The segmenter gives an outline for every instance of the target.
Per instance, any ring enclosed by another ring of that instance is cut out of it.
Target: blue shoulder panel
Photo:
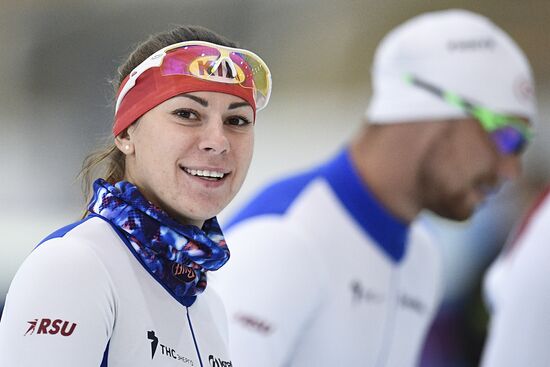
[[[43,243],[51,239],[55,238],[59,238],[63,237],[63,236],[74,228],[91,218],[91,216],[87,217],[74,223],[68,225],[57,230],[48,236],[38,243],[38,244],[35,248],[39,246]]]
[[[333,191],[350,215],[366,234],[373,238],[390,259],[399,263],[404,257],[409,228],[408,224],[395,217],[376,199],[367,186],[361,179],[356,169],[353,165],[348,149],[343,149],[340,153],[324,164],[307,172],[280,181],[270,185],[249,201],[247,205],[230,220],[226,229],[230,228],[240,222],[252,217],[271,214],[278,215],[284,214],[289,207],[306,186],[313,180],[319,177],[327,181]]]
[[[345,150],[321,168],[322,174],[327,180],[335,194],[364,232],[372,237],[389,258],[398,263],[404,258],[409,228],[408,224],[397,218],[382,205],[362,180],[353,164],[349,151]]]
[[[319,175],[317,169],[293,176],[272,184],[263,190],[255,197],[229,221],[223,230],[227,230],[236,224],[249,218],[262,215],[273,214],[284,214],[293,201],[308,184]]]

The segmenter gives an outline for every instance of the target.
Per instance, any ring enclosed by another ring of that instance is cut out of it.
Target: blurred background
[[[78,219],[84,204],[76,176],[85,155],[110,133],[113,109],[110,82],[117,66],[137,43],[151,33],[165,30],[176,24],[199,24],[214,30],[257,52],[270,65],[274,80],[274,89],[270,106],[258,116],[255,156],[245,185],[235,200],[220,217],[221,225],[241,203],[264,183],[280,174],[301,170],[332,155],[359,128],[370,93],[370,67],[374,49],[385,33],[406,19],[425,11],[457,7],[473,10],[489,17],[508,32],[521,46],[531,61],[537,82],[540,117],[536,139],[525,156],[525,175],[521,180],[504,188],[495,199],[486,203],[471,220],[465,223],[453,223],[425,214],[424,219],[439,237],[445,263],[445,299],[430,335],[421,366],[476,366],[484,339],[487,317],[482,303],[480,287],[483,271],[497,254],[510,230],[549,179],[548,161],[550,146],[550,2],[545,0],[422,1],[372,0],[155,0],[90,0],[0,0],[0,203],[0,311],[10,282],[21,262],[41,239],[56,229]]]

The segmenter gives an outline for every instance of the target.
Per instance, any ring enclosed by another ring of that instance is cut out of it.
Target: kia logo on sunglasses
[[[225,58],[218,63],[218,56],[205,56],[195,59],[189,66],[189,72],[196,77],[216,82],[231,83],[235,84],[242,83],[245,79],[245,75],[242,69],[229,58]]]

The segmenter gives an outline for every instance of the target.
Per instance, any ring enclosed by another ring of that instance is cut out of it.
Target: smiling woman
[[[202,226],[205,219],[213,217],[230,202],[242,185],[252,157],[254,118],[253,108],[238,97],[218,92],[194,92],[169,99],[146,113],[139,121],[128,128],[126,134],[121,134],[116,138],[116,143],[126,155],[126,170],[128,180],[136,184],[147,199],[162,208],[181,222]]]
[[[267,105],[271,89],[271,75],[265,63],[252,52],[236,48],[235,44],[209,30],[199,27],[179,27],[169,32],[155,35],[137,48],[119,70],[113,134],[108,145],[93,153],[85,160],[81,174],[89,202],[82,220],[56,231],[40,243],[20,268],[11,285],[0,327],[0,366],[135,366],[164,365],[176,361],[192,366],[202,366],[208,359],[231,364],[227,349],[226,322],[222,305],[215,293],[207,287],[207,272],[219,269],[229,259],[229,251],[215,216],[234,198],[243,183],[252,158],[256,112]],[[70,334],[59,325],[71,325]]]

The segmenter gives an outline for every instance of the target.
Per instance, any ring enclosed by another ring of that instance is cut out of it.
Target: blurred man
[[[377,49],[372,70],[373,95],[367,110],[367,122],[354,139],[330,160],[300,175],[285,178],[268,186],[244,207],[231,222],[228,241],[232,246],[232,258],[227,267],[216,275],[217,286],[226,304],[230,328],[230,343],[235,366],[388,366],[403,367],[415,365],[426,333],[441,298],[441,266],[438,252],[425,228],[415,219],[421,210],[428,209],[445,218],[463,220],[470,217],[479,203],[503,182],[520,174],[520,156],[531,135],[529,122],[535,113],[530,66],[524,55],[510,37],[486,18],[467,11],[451,10],[418,16],[398,27],[386,36]]]
[[[519,227],[517,233],[511,236],[509,243],[487,273],[485,280],[485,288],[491,311],[491,325],[482,360],[482,367],[508,367],[517,366],[544,367],[550,365],[550,349],[547,344],[550,337],[550,285],[548,278],[550,251],[549,241],[550,235],[548,224],[550,220],[550,188],[543,193]]]

